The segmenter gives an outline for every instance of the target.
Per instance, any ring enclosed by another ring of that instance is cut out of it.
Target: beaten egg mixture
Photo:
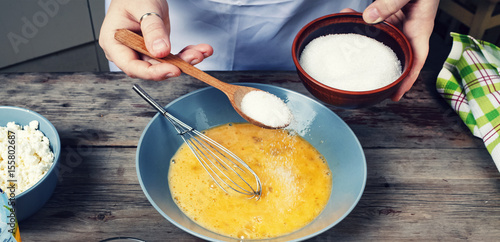
[[[203,133],[230,150],[247,163],[258,175],[262,183],[263,191],[260,199],[248,199],[243,195],[234,193],[226,193],[215,184],[185,144],[181,146],[171,161],[168,177],[172,196],[180,209],[191,219],[203,227],[220,234],[240,239],[259,239],[275,237],[290,233],[303,227],[314,220],[321,212],[327,203],[331,192],[332,178],[330,170],[322,155],[310,144],[300,136],[291,134],[288,131],[265,129],[249,124],[235,124],[231,123],[207,130]]]

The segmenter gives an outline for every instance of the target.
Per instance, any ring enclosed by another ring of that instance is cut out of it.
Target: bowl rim
[[[259,86],[269,86],[291,92],[315,103],[328,110],[339,119],[340,119],[347,128],[349,133],[355,138],[355,142],[360,150],[363,163],[363,167],[362,182],[359,194],[354,199],[354,203],[348,208],[346,212],[333,223],[326,226],[322,229],[314,233],[309,234],[295,240],[296,241],[301,241],[309,239],[319,235],[332,228],[344,220],[348,216],[349,216],[359,203],[365,191],[368,177],[366,157],[364,150],[357,136],[348,124],[337,114],[320,102],[310,97],[296,91],[281,87],[268,84],[243,82],[239,83],[234,83],[235,85],[250,86],[259,88]],[[180,224],[163,211],[156,203],[150,195],[141,178],[141,172],[139,164],[140,152],[142,145],[143,139],[145,139],[146,132],[152,124],[161,114],[157,112],[150,120],[144,128],[138,142],[135,159],[136,171],[139,183],[143,192],[147,199],[154,208],[159,213],[171,223],[185,232],[202,239],[209,241],[217,241],[216,239],[198,233]],[[169,104],[163,106],[168,112],[168,108],[180,100],[203,91],[216,88],[209,86],[198,89],[182,95],[168,103]],[[249,241],[275,241],[289,234],[285,234],[277,237],[254,240]],[[221,236],[225,237],[229,240],[233,240],[237,241],[237,239],[219,234]],[[305,228],[303,227],[291,233],[297,232]],[[202,228],[213,233],[216,233],[203,227]],[[322,212],[317,216],[321,216]]]
[[[308,81],[309,81],[320,87],[329,91],[343,94],[348,95],[367,95],[379,93],[387,90],[398,84],[407,77],[412,69],[413,65],[413,50],[411,45],[409,41],[402,31],[400,30],[394,25],[386,21],[385,20],[379,23],[373,24],[374,25],[386,25],[395,32],[402,37],[406,45],[409,50],[409,61],[408,66],[405,71],[401,74],[399,78],[387,85],[376,89],[364,91],[351,91],[335,88],[322,83],[311,77],[301,66],[298,59],[297,54],[296,46],[297,46],[299,37],[312,25],[329,18],[345,17],[352,18],[362,18],[362,13],[356,12],[349,13],[336,13],[323,16],[315,19],[308,23],[303,27],[299,31],[296,35],[293,41],[292,46],[292,58],[295,65],[299,73],[307,77]]]
[[[54,130],[55,136],[57,143],[58,148],[56,153],[53,149],[54,158],[53,163],[50,168],[43,176],[40,180],[24,191],[18,195],[15,196],[15,199],[19,199],[33,190],[42,183],[43,183],[46,178],[55,170],[58,165],[60,156],[61,148],[60,136],[57,130],[53,124],[45,117],[37,112],[25,108],[14,106],[0,106],[0,110],[4,109],[7,110],[15,110],[32,114],[39,119],[46,121],[50,129]],[[53,145],[53,140],[49,140],[50,141]],[[43,136],[46,136],[45,132]],[[15,120],[11,122],[16,122]],[[18,123],[15,124],[19,125]]]

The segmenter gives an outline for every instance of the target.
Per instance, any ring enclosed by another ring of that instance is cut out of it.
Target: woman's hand
[[[439,3],[439,0],[376,0],[364,10],[363,15],[364,20],[368,23],[377,23],[385,20],[400,28],[408,39],[412,47],[414,55],[413,65],[409,74],[402,82],[401,86],[391,99],[394,101],[399,101],[405,93],[411,89],[425,63],[429,49],[429,40],[434,26],[434,22]],[[341,12],[350,12],[355,10],[349,9],[345,9]]]
[[[171,77],[179,76],[181,72],[176,66],[166,63],[161,63],[150,58],[142,55],[127,47],[113,38],[117,29],[128,29],[135,32],[142,32],[148,51],[156,57],[161,58],[166,56],[171,52],[170,35],[170,25],[168,11],[168,3],[164,0],[113,0],[109,6],[108,11],[101,28],[99,39],[99,43],[109,60],[113,62],[130,77],[159,81]],[[194,65],[202,61],[213,53],[213,48],[206,44],[201,44],[197,45],[190,45],[184,48],[178,55],[187,62]],[[139,20],[143,15],[150,12],[157,13],[160,17],[154,14],[143,17],[142,21]]]

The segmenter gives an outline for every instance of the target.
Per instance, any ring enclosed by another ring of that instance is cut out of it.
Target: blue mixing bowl
[[[352,131],[337,115],[320,103],[306,96],[286,89],[264,84],[242,84],[267,91],[285,100],[289,106],[294,116],[294,120],[290,127],[309,142],[325,157],[332,172],[333,183],[330,199],[324,210],[312,223],[297,231],[277,238],[266,239],[263,241],[275,241],[304,240],[317,235],[333,227],[348,215],[357,204],[363,192],[366,182],[366,161],[361,145]],[[140,139],[136,156],[136,166],[139,182],[147,198],[157,211],[169,221],[190,234],[206,240],[238,241],[239,240],[220,235],[203,228],[192,221],[177,207],[172,198],[169,188],[167,175],[171,158],[183,142],[172,126],[164,117],[156,114],[146,127]],[[246,122],[234,110],[225,95],[215,88],[209,87],[187,94],[175,100],[166,106],[167,111],[185,123],[201,131],[216,126],[232,122]]]
[[[44,206],[53,193],[58,182],[59,160],[61,149],[60,139],[56,128],[43,116],[33,111],[18,107],[6,106],[0,106],[0,126],[5,126],[10,122],[14,122],[18,125],[24,126],[35,120],[39,122],[39,130],[50,140],[50,147],[54,155],[54,163],[42,179],[31,187],[15,197],[15,202],[16,216],[19,222],[31,216]]]

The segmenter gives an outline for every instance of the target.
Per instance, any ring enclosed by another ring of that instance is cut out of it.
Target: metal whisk
[[[200,163],[213,180],[221,189],[227,193],[229,189],[254,198],[260,199],[262,191],[262,186],[260,180],[255,172],[242,160],[230,151],[204,134],[187,125],[170,114],[152,98],[138,85],[134,84],[133,89],[143,98],[163,115],[175,128],[178,133],[196,157]],[[256,179],[251,183],[246,179]]]

